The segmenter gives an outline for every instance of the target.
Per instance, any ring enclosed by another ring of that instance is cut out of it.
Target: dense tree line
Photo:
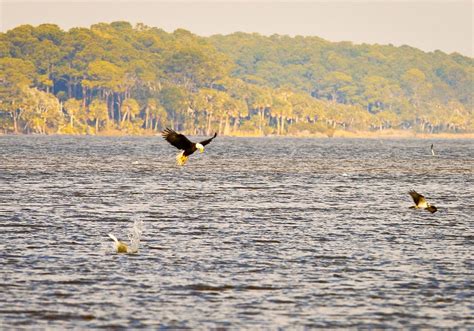
[[[224,134],[288,134],[321,132],[331,135],[335,129],[360,130],[409,129],[421,132],[465,132],[474,130],[472,106],[473,88],[473,59],[455,53],[449,55],[439,51],[428,53],[406,46],[356,45],[346,42],[334,43],[315,37],[264,36],[257,34],[237,33],[225,36],[200,37],[182,29],[170,33],[140,24],[134,27],[126,22],[115,22],[110,24],[98,23],[88,28],[73,28],[65,32],[52,23],[35,27],[25,24],[0,35],[0,129],[5,132],[42,133],[115,133],[139,134],[161,130],[167,126],[193,134],[209,134],[212,130]]]

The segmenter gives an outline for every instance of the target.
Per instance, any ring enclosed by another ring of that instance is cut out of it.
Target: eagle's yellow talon
[[[176,161],[178,166],[179,165],[181,166],[185,164],[188,158],[188,157],[184,155],[184,152],[182,152],[176,156]]]

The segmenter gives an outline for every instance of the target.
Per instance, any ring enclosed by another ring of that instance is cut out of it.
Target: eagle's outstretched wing
[[[185,150],[191,147],[192,143],[188,138],[181,134],[179,134],[173,130],[168,128],[166,128],[162,133],[163,138],[178,149]]]
[[[419,206],[420,205],[426,205],[426,201],[424,196],[420,194],[413,190],[412,190],[410,191],[409,192],[410,196],[412,197],[415,203],[415,205]]]
[[[215,133],[214,136],[206,140],[200,142],[200,144],[202,144],[204,146],[210,143],[217,135],[217,133]]]

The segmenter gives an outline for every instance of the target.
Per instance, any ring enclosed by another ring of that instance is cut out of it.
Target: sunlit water
[[[0,136],[0,328],[199,328],[228,327],[232,328],[377,327],[474,327],[474,241],[473,142],[468,140],[359,140],[270,138],[266,139],[218,138],[206,147],[205,153],[192,155],[184,167],[175,166],[176,150],[158,137],[118,138],[46,136]],[[135,254],[116,254],[108,234],[112,233],[128,244],[135,224],[139,224],[139,252]],[[410,209],[409,189],[415,189],[440,209],[438,213]],[[439,156],[433,157],[429,149],[432,142]]]

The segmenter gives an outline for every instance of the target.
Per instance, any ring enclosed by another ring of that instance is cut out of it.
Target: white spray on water
[[[139,249],[140,241],[143,231],[143,221],[138,217],[133,217],[132,219],[133,221],[133,225],[129,228],[128,235],[127,233],[130,242],[129,251],[131,253],[137,253]]]
[[[139,250],[140,242],[143,231],[144,225],[143,221],[137,216],[132,217],[133,224],[129,225],[127,235],[129,242],[125,242],[125,240],[120,240],[127,245],[127,253],[137,253]],[[116,247],[116,243],[109,239],[102,243],[100,250],[109,255],[111,247],[115,253],[117,249]],[[119,240],[120,237],[124,238],[118,233]]]

